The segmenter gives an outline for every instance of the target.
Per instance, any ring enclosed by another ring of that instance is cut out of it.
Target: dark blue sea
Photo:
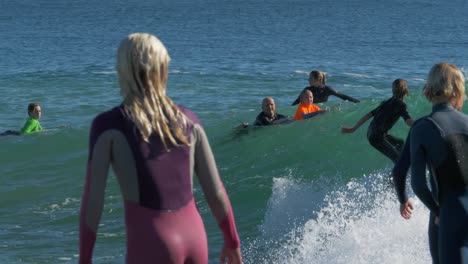
[[[350,136],[339,133],[342,125],[352,125],[390,95],[392,81],[397,78],[407,79],[411,94],[406,100],[411,116],[416,119],[430,112],[431,106],[421,93],[429,70],[433,64],[444,61],[456,64],[468,77],[468,1],[398,0],[317,1],[313,0],[160,0],[154,1],[90,0],[16,0],[2,1],[0,11],[0,131],[20,129],[27,117],[26,107],[29,102],[38,102],[42,107],[43,115],[40,121],[46,131],[21,137],[0,137],[0,263],[76,263],[78,259],[78,227],[80,200],[84,182],[90,122],[99,113],[121,103],[115,68],[116,50],[121,40],[130,33],[147,32],[155,35],[166,45],[171,57],[168,92],[175,102],[191,109],[200,117],[211,143],[220,173],[232,202],[241,239],[244,262],[249,264],[284,263],[430,263],[427,236],[428,210],[409,192],[416,205],[412,219],[404,220],[399,214],[399,205],[388,179],[392,163],[369,145],[366,139],[366,125]],[[296,109],[291,104],[308,82],[308,74],[312,69],[327,72],[327,84],[340,92],[362,100],[358,105],[334,97],[319,106],[330,111],[313,119],[280,126],[238,131],[232,129],[241,122],[252,122],[259,112],[262,97],[275,97],[278,113],[293,116]],[[125,259],[125,233],[122,201],[116,179],[110,175],[94,255],[94,263],[123,263]],[[210,263],[217,263],[222,244],[222,237],[197,184],[194,192],[207,229]],[[410,129],[400,120],[390,132],[404,139]]]

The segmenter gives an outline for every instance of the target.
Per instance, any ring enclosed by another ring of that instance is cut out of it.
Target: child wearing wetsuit
[[[26,121],[22,129],[21,130],[21,134],[27,134],[33,132],[40,131],[42,130],[42,126],[40,125],[39,120],[42,114],[41,108],[38,104],[34,103],[30,103],[28,106],[28,113],[29,117]]]
[[[360,101],[347,95],[341,93],[330,87],[325,84],[326,82],[325,73],[315,70],[310,72],[309,79],[309,84],[311,85],[305,88],[313,93],[315,103],[320,103],[327,102],[330,95],[332,95],[344,100],[350,101],[354,103],[359,103]],[[296,100],[291,104],[296,105],[300,103],[300,94]]]
[[[101,215],[103,211],[106,185],[109,169],[111,165],[120,186],[124,208],[126,236],[126,263],[134,263],[203,264],[208,263],[208,245],[204,224],[196,203],[193,191],[194,180],[198,179],[205,198],[223,234],[224,242],[222,246],[220,259],[222,263],[242,264],[240,242],[230,201],[218,172],[215,160],[206,134],[201,123],[195,114],[189,110],[175,104],[166,94],[166,87],[170,57],[164,45],[154,35],[139,33],[130,35],[121,42],[117,54],[117,69],[120,87],[120,93],[123,97],[122,104],[96,116],[90,130],[88,160],[80,213],[80,247],[79,264],[92,263],[92,257]]]
[[[389,158],[395,163],[398,159],[405,141],[387,133],[394,125],[401,116],[409,127],[414,123],[407,110],[407,106],[402,99],[410,93],[406,81],[402,79],[396,79],[392,85],[392,91],[393,95],[391,98],[384,101],[376,108],[362,117],[353,127],[345,126],[342,127],[342,133],[352,133],[368,120],[373,117],[374,117],[368,128],[367,138],[370,144],[379,151]]]
[[[43,130],[41,124],[40,126],[39,120],[41,116],[42,113],[40,105],[36,103],[30,103],[28,106],[27,110],[29,116],[21,130],[18,132],[19,131],[8,130],[0,134],[0,135],[4,136],[9,135],[21,135],[30,133]]]
[[[314,97],[312,92],[307,89],[304,89],[301,94],[300,99],[301,97],[301,102],[297,109],[294,118],[293,116],[293,120],[302,120],[310,118],[318,114],[325,112],[325,110],[323,110],[318,106],[313,103],[314,101]]]

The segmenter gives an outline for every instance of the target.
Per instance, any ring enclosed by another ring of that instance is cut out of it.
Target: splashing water
[[[415,209],[411,220],[404,220],[399,213],[399,204],[394,193],[394,189],[389,182],[387,173],[377,173],[366,175],[358,180],[353,180],[335,190],[330,190],[330,182],[323,179],[310,183],[302,183],[298,180],[293,180],[289,178],[274,178],[274,186],[265,220],[261,227],[262,236],[249,244],[247,248],[246,263],[404,263],[427,263],[431,261],[429,252],[427,235],[428,213],[422,203],[415,199]],[[259,250],[266,254],[258,254]],[[250,254],[256,257],[249,258]]]

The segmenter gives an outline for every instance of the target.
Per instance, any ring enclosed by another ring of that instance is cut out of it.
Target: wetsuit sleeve
[[[262,126],[261,122],[258,117],[257,117],[254,122],[253,125],[256,126]]]
[[[303,113],[302,112],[302,117],[305,119],[311,118],[317,115],[325,112],[325,111],[321,109],[321,108],[314,104],[311,110],[312,110],[311,112],[307,114]]]
[[[277,114],[277,120],[278,120],[282,119],[287,118],[287,117],[281,114]]]
[[[330,87],[326,86],[326,87],[328,94],[333,95],[343,100],[345,100],[350,101],[354,103],[358,103],[360,102],[359,100],[344,94],[340,93],[334,89]]]
[[[300,103],[300,96],[301,92],[296,99],[291,105],[292,106],[296,105]],[[309,85],[308,87],[306,87],[302,90],[306,89],[310,90],[312,93],[312,89]]]
[[[33,132],[34,129],[36,125],[36,122],[34,122],[35,120],[31,118],[28,118],[20,132],[22,133],[20,134],[25,134]]]
[[[392,174],[395,187],[398,199],[400,204],[404,204],[408,200],[408,196],[406,190],[406,184],[407,174],[409,170],[411,160],[410,151],[410,138],[409,133],[405,144],[399,159],[392,170]]]
[[[409,114],[407,109],[407,105],[404,103],[403,103],[400,115],[405,121],[412,118],[411,117]]]
[[[108,171],[110,162],[111,137],[109,133],[101,133],[98,123],[95,119],[91,128],[89,144],[89,156],[87,164],[86,177],[81,203],[80,214],[80,251],[79,264],[91,263],[93,250],[96,239],[96,234],[103,208],[104,202],[104,197]]]
[[[414,192],[418,197],[427,207],[433,213],[438,216],[439,214],[439,208],[432,195],[427,183],[426,172],[426,165],[428,162],[428,153],[427,153],[423,143],[424,138],[431,138],[426,135],[436,132],[433,127],[427,125],[427,122],[422,121],[415,127],[411,130],[410,135],[411,168],[411,185]],[[432,138],[437,135],[436,133]]]
[[[255,126],[263,126],[270,125],[270,121],[269,123],[268,120],[267,121],[265,115],[261,115],[263,114],[261,112],[257,117],[254,123]]]
[[[198,178],[208,204],[212,212],[216,219],[219,226],[223,233],[225,247],[233,248],[238,248],[240,245],[240,240],[237,231],[230,201],[222,182],[219,176],[214,157],[206,135],[202,127],[198,125],[194,126],[196,139],[195,148],[195,171]]]

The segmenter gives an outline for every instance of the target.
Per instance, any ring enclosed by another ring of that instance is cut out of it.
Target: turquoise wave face
[[[199,1],[135,1],[118,3],[106,0],[89,3],[41,0],[37,1],[5,1],[0,12],[0,30],[6,37],[0,43],[1,62],[0,69],[0,131],[20,129],[27,117],[26,106],[31,102],[40,103],[43,113],[40,123],[47,131],[22,137],[0,137],[0,215],[0,235],[1,263],[75,263],[78,256],[78,215],[87,159],[89,126],[96,115],[121,103],[115,67],[116,48],[123,37],[132,32],[149,32],[158,36],[165,44],[172,58],[167,93],[173,100],[198,114],[206,130],[214,152],[219,170],[233,203],[246,263],[398,263],[401,258],[410,263],[428,263],[429,258],[425,243],[427,211],[418,203],[414,220],[403,222],[398,215],[398,203],[386,181],[392,163],[369,145],[366,139],[366,124],[352,135],[340,134],[341,125],[351,125],[391,95],[391,82],[397,78],[407,79],[412,94],[405,100],[412,117],[416,119],[430,112],[431,106],[420,93],[432,64],[442,61],[454,62],[467,74],[466,42],[468,44],[466,3],[427,3],[419,1],[402,5],[396,1],[293,1]],[[292,116],[296,108],[290,105],[308,82],[308,73],[315,69],[326,72],[328,85],[343,93],[362,100],[358,105],[332,98],[320,106],[331,111],[314,119],[279,126],[237,131],[232,130],[241,122],[252,122],[260,111],[261,100],[267,96],[274,96],[278,112]],[[110,172],[106,202],[95,251],[95,263],[121,263],[125,257],[125,234],[122,203],[117,182]],[[220,232],[205,203],[200,188],[196,185],[195,194],[207,228],[211,263],[217,262],[222,240]],[[410,129],[400,120],[390,132],[404,139]],[[411,245],[404,244],[399,234],[407,234],[414,238]]]

